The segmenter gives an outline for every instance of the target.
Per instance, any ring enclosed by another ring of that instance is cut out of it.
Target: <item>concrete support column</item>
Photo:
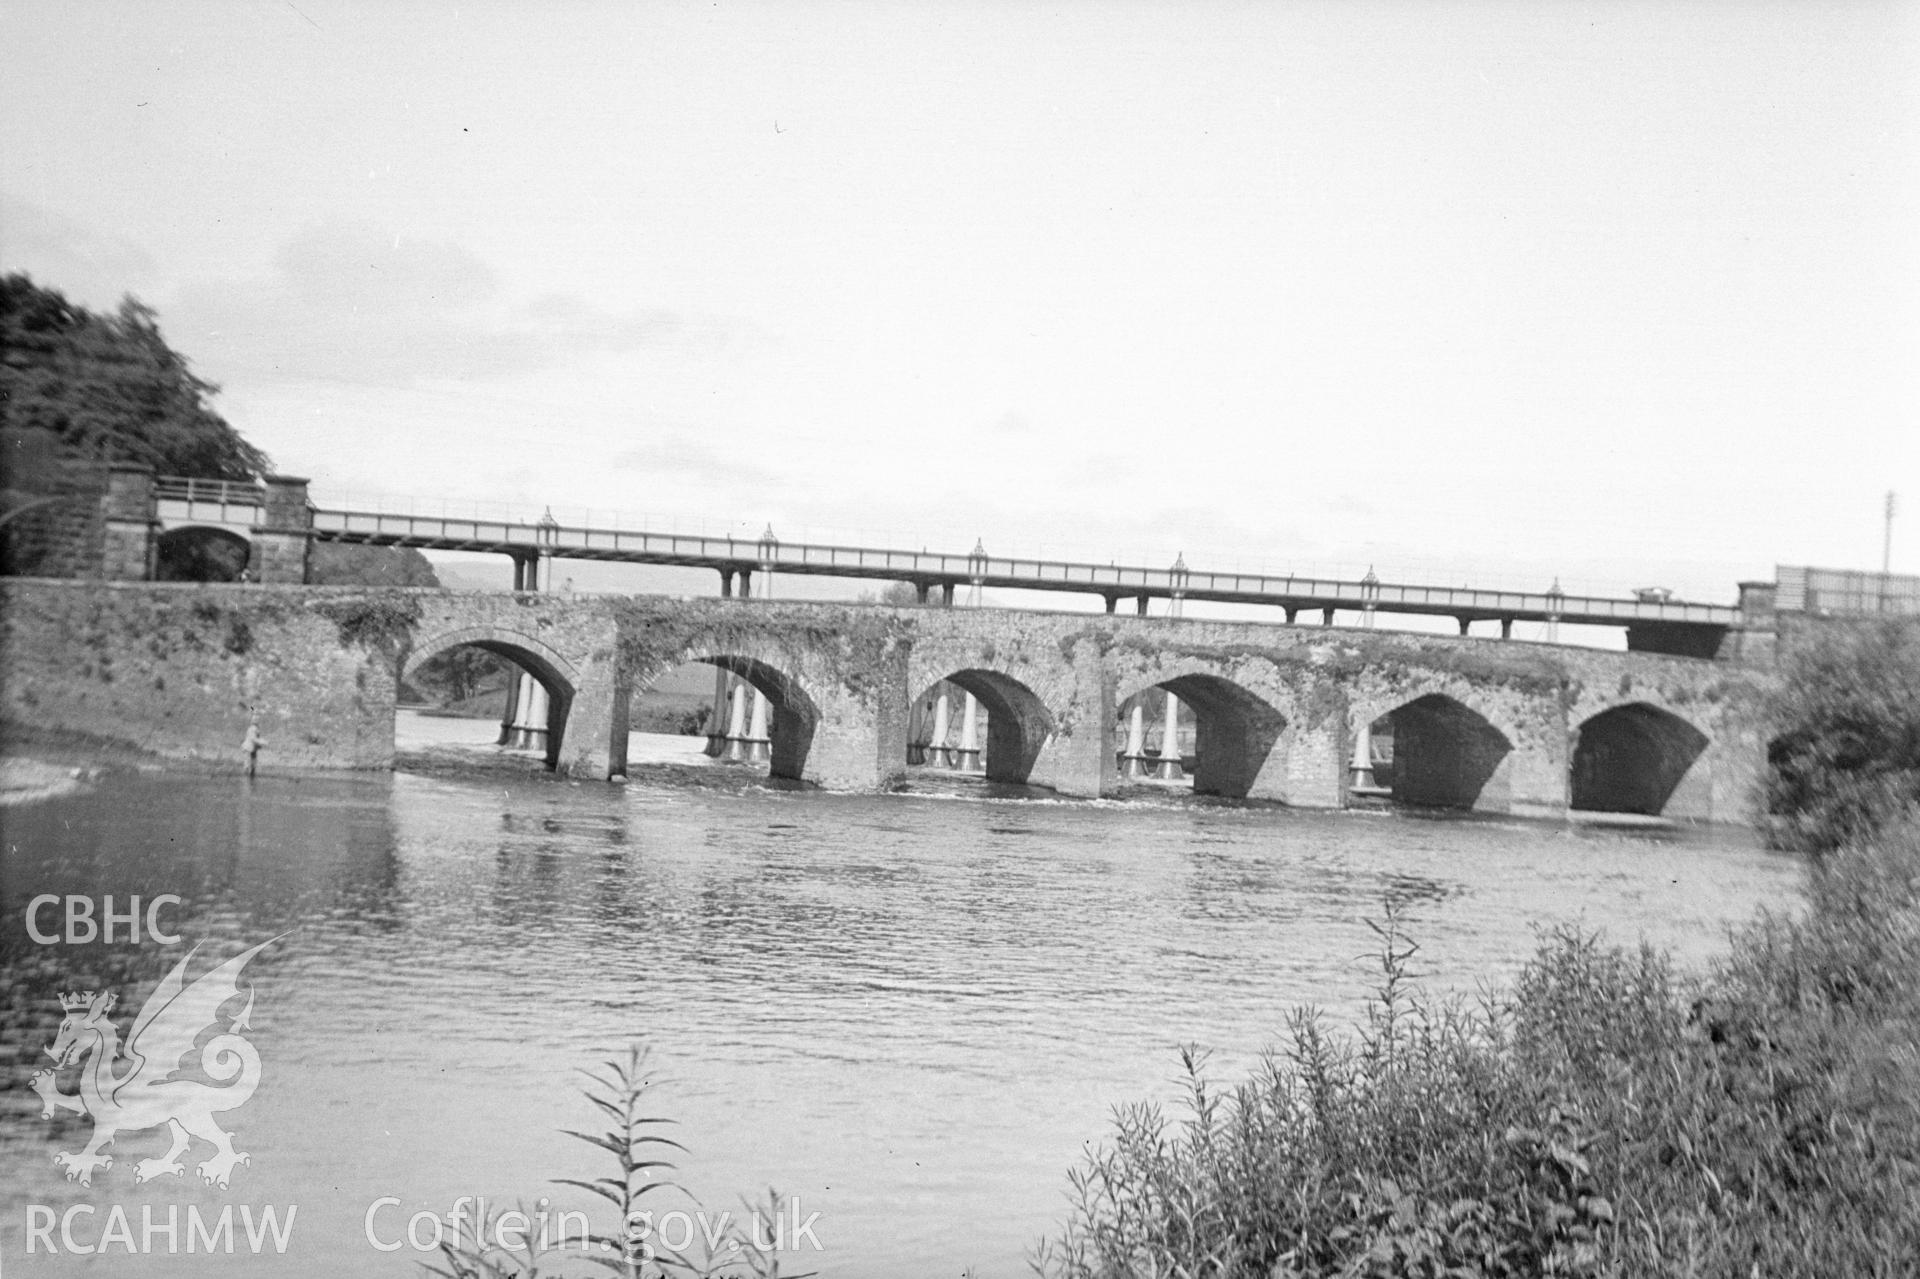
[[[931,583],[917,581],[914,585],[917,604],[924,605],[928,604],[931,588]]]
[[[1136,611],[1138,616],[1147,616],[1149,597],[1143,593],[1136,597]]]
[[[516,727],[524,722],[525,702],[528,686],[531,682],[524,671],[515,665],[511,670],[496,745],[507,748],[514,744]],[[513,553],[510,557],[513,577],[512,590],[517,593],[526,590],[529,573],[529,557]]]
[[[705,731],[706,743],[703,753],[712,758],[718,758],[724,753],[726,741],[730,674],[723,668],[716,668],[714,694]]]
[[[952,608],[955,602],[956,584],[952,582],[942,583],[942,607]]]
[[[723,759],[731,764],[745,762],[747,758],[747,729],[749,721],[749,701],[750,687],[744,682],[738,682],[733,688],[731,709]]]
[[[153,578],[156,550],[157,519],[153,469],[141,463],[114,463],[109,470],[107,489],[101,500],[103,540],[100,574],[107,580],[147,581]]]
[[[947,685],[943,682],[939,687],[935,707],[933,732],[927,752],[927,763],[933,767],[947,768],[953,765],[953,755],[947,743],[950,732],[950,703]]]
[[[1512,630],[1515,619],[1509,618],[1502,618],[1500,621],[1500,637],[1504,640],[1512,639]]]
[[[1105,606],[1105,612],[1110,615],[1116,612],[1117,603],[1118,597],[1113,595],[1103,595]]]
[[[255,536],[252,566],[254,579],[262,583],[285,584],[306,584],[310,575],[312,510],[308,500],[308,479],[288,476],[266,477],[263,507],[263,526]]]
[[[722,598],[732,598],[734,594],[734,583],[735,575],[732,570],[722,569],[720,571]]]
[[[752,594],[751,584],[752,578],[752,570],[742,569],[739,573],[739,597],[743,599],[751,598]]]
[[[1286,624],[1291,625],[1295,624],[1297,616],[1299,610],[1294,607],[1286,607],[1283,609]]]
[[[1350,773],[1350,787],[1358,789],[1375,789],[1376,783],[1371,764],[1371,723],[1362,723],[1357,727]]]
[[[1123,756],[1121,772],[1124,778],[1135,779],[1150,775],[1151,765],[1145,754],[1145,706],[1143,700],[1136,700],[1130,715],[1127,742]]]
[[[1180,780],[1184,775],[1179,746],[1178,722],[1179,701],[1175,694],[1168,690],[1166,694],[1162,745],[1156,776],[1159,780]]]
[[[1334,623],[1336,609],[1330,608],[1322,609],[1323,618],[1322,625],[1330,628]]]
[[[1470,632],[1471,619],[1466,617],[1461,617],[1456,619],[1458,624],[1459,634],[1463,637],[1468,636]]]
[[[978,731],[978,701],[972,692],[963,690],[963,717],[960,743],[955,764],[961,771],[972,772],[982,771],[982,762]]]
[[[529,673],[522,671],[518,676],[520,691],[515,715],[506,745],[512,749],[546,753],[549,745],[549,724],[550,702],[547,688]],[[551,573],[551,558],[543,552],[538,558],[524,557],[520,560],[523,591],[537,593],[546,590]]]
[[[769,716],[770,704],[765,694],[755,688],[752,697],[752,707],[745,754],[748,762],[768,762],[771,758],[771,747],[769,731]]]

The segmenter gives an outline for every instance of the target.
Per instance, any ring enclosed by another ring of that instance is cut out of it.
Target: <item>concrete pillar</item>
[[[312,510],[308,502],[308,479],[288,476],[269,476],[265,481],[262,527],[255,535],[251,572],[255,580],[263,583],[304,584],[308,581],[311,553]]]
[[[527,679],[525,672],[516,666],[511,668],[501,720],[496,740],[496,746],[507,747],[513,743],[516,727],[522,721],[523,701]],[[517,593],[525,590],[528,573],[528,558],[514,553],[510,558],[513,576],[512,589]]]
[[[1332,608],[1325,608],[1322,610],[1323,618],[1322,626],[1331,627],[1334,623],[1335,614],[1336,610]]]
[[[1284,607],[1285,622],[1289,625],[1295,624],[1298,611],[1296,607]]]
[[[956,584],[952,582],[942,583],[942,606],[950,608],[954,605],[955,600]]]
[[[1350,774],[1350,787],[1373,789],[1376,785],[1371,765],[1371,723],[1362,723],[1357,727]]]
[[[978,702],[973,692],[963,690],[964,705],[960,745],[955,762],[956,767],[962,771],[971,772],[982,772],[982,762],[978,731]]]
[[[771,758],[771,748],[769,732],[769,702],[765,694],[756,688],[753,692],[751,716],[745,752],[748,762],[768,762]]]
[[[1148,602],[1149,598],[1144,592],[1136,597],[1136,611],[1138,616],[1148,616]]]
[[[927,763],[933,767],[947,768],[953,765],[953,754],[947,743],[950,731],[950,702],[946,684],[941,682],[936,700],[933,732],[927,752]]]
[[[1110,615],[1116,612],[1118,597],[1110,594],[1103,596],[1105,607],[1105,612]]]
[[[916,604],[925,605],[929,602],[929,597],[932,584],[927,582],[916,582],[915,586]]]
[[[1164,725],[1159,764],[1155,776],[1160,780],[1178,780],[1184,777],[1179,745],[1178,724],[1178,699],[1174,693],[1166,691]]]
[[[1122,776],[1129,779],[1136,779],[1148,775],[1152,769],[1145,753],[1145,709],[1144,700],[1136,699],[1130,715],[1127,743],[1122,761]]]
[[[152,468],[143,464],[112,463],[101,503],[103,541],[100,575],[107,580],[147,581],[153,578],[158,525]]]
[[[749,687],[744,681],[734,684],[730,717],[723,760],[730,763],[739,763],[747,761],[747,729],[749,721]]]
[[[512,749],[546,753],[549,745],[549,721],[550,703],[548,689],[529,673],[521,672],[520,677],[520,698],[507,744]],[[551,558],[544,552],[537,558],[523,557],[523,590],[531,592],[541,592],[548,588],[551,572]]]
[[[752,578],[752,570],[742,569],[739,573],[739,597],[743,599],[751,598],[752,594],[751,584]]]
[[[1459,633],[1462,637],[1468,636],[1470,632],[1471,619],[1466,617],[1458,617],[1457,621]]]
[[[1512,630],[1515,619],[1509,618],[1502,618],[1500,621],[1500,637],[1504,640],[1512,638]]]
[[[718,758],[725,752],[726,739],[730,674],[722,668],[716,668],[714,696],[706,727],[706,745],[702,752],[712,758]]]
[[[722,598],[731,598],[734,594],[734,581],[735,575],[732,570],[723,569],[719,570],[721,581]]]

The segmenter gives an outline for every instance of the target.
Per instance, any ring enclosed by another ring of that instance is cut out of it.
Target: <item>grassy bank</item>
[[[1920,643],[1909,629],[1865,626],[1794,662],[1774,709],[1776,736],[1765,806],[1781,841],[1810,854],[1805,909],[1754,920],[1709,974],[1680,977],[1660,953],[1607,946],[1597,937],[1561,932],[1547,939],[1510,991],[1473,1003],[1432,1001],[1406,979],[1416,948],[1391,918],[1381,928],[1379,981],[1361,1025],[1335,1028],[1303,1010],[1253,1078],[1218,1087],[1189,1052],[1185,1102],[1171,1113],[1144,1104],[1119,1111],[1113,1133],[1072,1175],[1073,1215],[1041,1251],[1039,1269],[1062,1279],[1096,1276],[1900,1276],[1920,1270],[1920,820]]]

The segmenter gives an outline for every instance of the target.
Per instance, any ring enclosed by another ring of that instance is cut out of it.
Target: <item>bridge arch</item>
[[[1232,679],[1215,673],[1192,670],[1177,673],[1153,673],[1137,688],[1116,699],[1116,707],[1154,689],[1166,690],[1192,709],[1195,719],[1194,793],[1244,799],[1257,789],[1279,798],[1284,792],[1284,738],[1291,718],[1272,702]],[[1119,728],[1123,740],[1127,729]]]
[[[951,671],[931,682],[913,704],[920,707],[943,680],[974,696],[987,713],[987,733],[982,752],[983,771],[988,781],[1026,784],[1043,747],[1053,738],[1058,723],[1042,698],[1022,680],[1005,671],[980,667],[966,667]]]
[[[253,546],[249,538],[230,528],[218,525],[188,524],[169,528],[159,534],[154,543],[154,579],[160,581],[232,582],[242,580],[251,563]]]
[[[445,632],[423,639],[417,639],[400,666],[398,678],[404,682],[432,657],[457,647],[470,646],[496,654],[519,666],[545,689],[548,704],[546,762],[549,768],[559,767],[568,717],[581,682],[575,666],[563,655],[534,636],[499,626],[476,626]],[[624,715],[618,720],[614,747],[615,771],[623,771],[626,754]]]
[[[1571,805],[1575,810],[1681,816],[1706,816],[1710,808],[1710,794],[1695,793],[1705,786],[1704,778],[1689,779],[1712,740],[1708,733],[1679,713],[1643,700],[1620,703],[1592,714],[1578,726],[1571,764]]]
[[[1510,803],[1509,763],[1516,740],[1510,725],[1504,729],[1483,713],[1447,693],[1430,690],[1386,707],[1363,707],[1354,715],[1355,730],[1388,720],[1393,740],[1391,776],[1387,786],[1393,802],[1410,806],[1507,811]]]
[[[636,688],[644,688],[671,666],[692,662],[708,664],[737,677],[765,697],[771,712],[769,720],[769,776],[786,780],[801,781],[821,718],[821,709],[796,676],[762,656],[697,648],[685,652],[680,658],[636,682]]]

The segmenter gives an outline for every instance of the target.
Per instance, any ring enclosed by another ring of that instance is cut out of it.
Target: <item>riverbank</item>
[[[89,777],[89,770],[83,767],[61,765],[29,758],[9,756],[0,759],[0,808],[10,807],[65,795],[81,789]]]

